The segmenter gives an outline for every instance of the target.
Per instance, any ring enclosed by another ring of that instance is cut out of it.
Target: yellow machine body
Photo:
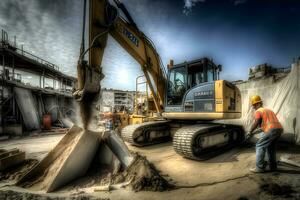
[[[205,110],[201,111],[197,111],[194,108],[193,111],[187,111],[183,109],[179,112],[173,112],[171,111],[167,112],[163,112],[162,116],[167,119],[186,120],[209,120],[232,119],[241,118],[241,95],[239,89],[235,86],[226,81],[222,80],[218,80],[214,82],[214,84],[214,98],[212,101],[214,110],[205,111]],[[196,98],[196,95],[200,93],[204,93],[208,91],[202,91],[200,86],[200,89],[194,91],[194,98]],[[186,104],[193,101],[185,101],[185,105]],[[198,100],[194,100],[194,102],[196,101]]]

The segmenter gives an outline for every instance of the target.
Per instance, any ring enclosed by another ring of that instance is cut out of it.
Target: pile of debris
[[[152,163],[148,163],[150,162],[146,159],[147,158],[139,155],[140,154],[135,154],[135,160],[131,165],[131,166],[121,173],[119,173],[112,177],[112,183],[128,182],[128,186],[132,188],[135,191],[142,191],[140,190],[149,191],[164,191],[173,188],[173,185],[169,184],[159,173]]]
[[[13,166],[4,170],[0,171],[0,181],[5,180],[13,181],[17,180],[21,177],[26,173],[32,169],[38,162],[38,160],[34,159],[26,159],[21,163]]]
[[[114,173],[106,166],[99,167],[99,165],[95,170],[95,165],[91,165],[91,166],[87,173],[81,178],[73,181],[64,188],[68,190],[83,188],[95,188],[95,191],[100,190],[111,190],[112,186],[115,185],[120,184],[131,189],[136,192],[141,191],[163,191],[168,190],[173,188],[173,185],[169,184],[167,180],[162,177],[154,166],[144,157],[136,153],[135,154],[135,159],[131,165],[127,169],[119,171]],[[25,183],[20,186],[35,190],[44,190],[49,182],[49,176],[45,176],[54,169],[53,164],[47,173],[31,181]],[[25,174],[32,169],[32,164],[31,167],[24,167],[18,174],[18,178]],[[96,189],[101,188],[103,189]]]
[[[15,148],[13,149],[8,150],[4,149],[0,149],[0,171],[4,170],[21,163],[25,160],[25,152],[18,150],[20,149]]]
[[[13,181],[18,179],[35,166],[38,162],[37,160],[33,159],[25,159],[25,152],[15,148],[11,149],[0,149],[0,181],[5,180]]]
[[[139,155],[130,153],[128,149],[122,140],[115,132],[109,132],[104,136],[99,132],[87,131],[74,125],[50,153],[46,157],[34,167],[28,171],[25,171],[24,175],[17,181],[17,185],[31,190],[40,191],[51,192],[64,187],[71,189],[98,187],[104,186],[105,190],[109,190],[112,186],[116,184],[129,187],[136,191],[144,190],[157,191],[163,191],[173,187],[159,174],[155,168],[146,158]]]

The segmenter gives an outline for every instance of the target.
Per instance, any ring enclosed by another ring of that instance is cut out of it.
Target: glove
[[[249,140],[253,135],[252,133],[248,132],[247,132],[245,136],[245,141]]]

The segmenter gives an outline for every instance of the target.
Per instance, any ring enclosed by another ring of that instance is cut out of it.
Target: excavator
[[[193,159],[202,159],[223,149],[234,146],[243,140],[243,129],[236,125],[226,124],[214,122],[214,120],[221,120],[241,118],[241,96],[238,88],[229,82],[224,80],[216,80],[217,74],[222,69],[207,58],[192,62],[175,65],[171,61],[168,67],[168,73],[165,69],[152,41],[139,29],[123,3],[118,0],[114,0],[116,7],[112,5],[106,0],[90,0],[89,37],[89,47],[85,50],[82,41],[81,54],[78,64],[78,89],[75,95],[76,99],[80,102],[85,126],[89,123],[91,102],[96,96],[99,96],[100,86],[100,82],[103,77],[101,63],[108,35],[109,33],[140,65],[151,92],[158,117],[158,119],[154,121],[138,124],[129,125],[123,129],[121,134],[123,139],[133,145],[142,146],[158,143],[168,140],[173,137],[173,146],[176,152],[185,157]],[[84,55],[89,51],[89,64],[84,59]],[[121,11],[125,18],[118,12]]]
[[[118,0],[114,0],[116,7],[112,5],[106,0],[89,0],[89,46],[85,49],[85,24],[87,0],[84,0],[84,14],[81,49],[77,67],[78,77],[77,90],[73,93],[80,106],[83,128],[75,125],[68,131],[57,145],[35,166],[27,173],[18,180],[16,184],[29,186],[35,190],[43,190],[51,192],[75,179],[85,175],[93,160],[99,157],[100,146],[105,144],[118,159],[123,169],[129,168],[136,158],[129,151],[122,139],[113,131],[100,131],[94,129],[92,121],[94,103],[99,96],[101,88],[100,82],[103,77],[101,63],[107,40],[109,34],[126,50],[137,60],[140,65],[150,89],[158,116],[157,120],[145,123],[129,125],[122,130],[122,136],[125,141],[137,146],[144,146],[169,140],[173,135],[173,146],[176,152],[185,157],[199,160],[208,158],[217,152],[221,152],[226,148],[233,147],[243,140],[244,135],[241,127],[229,124],[219,123],[212,120],[240,118],[241,114],[241,96],[239,90],[232,84],[224,80],[217,80],[217,75],[221,67],[214,65],[212,61],[206,58],[193,62],[176,65],[170,63],[167,74],[152,42],[136,25],[125,6]],[[119,10],[125,15],[126,20],[120,15]],[[89,62],[85,61],[86,54]]]

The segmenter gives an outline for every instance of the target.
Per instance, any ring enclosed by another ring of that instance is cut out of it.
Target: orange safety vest
[[[278,119],[276,115],[272,110],[265,108],[259,108],[255,113],[255,117],[258,113],[256,112],[259,112],[262,119],[261,129],[266,133],[271,129],[281,129],[283,128]]]

